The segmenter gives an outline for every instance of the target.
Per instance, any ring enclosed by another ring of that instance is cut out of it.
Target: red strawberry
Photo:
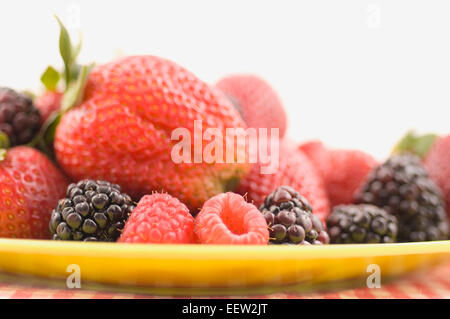
[[[448,214],[450,218],[450,134],[439,138],[435,141],[427,153],[425,160],[425,165],[430,176],[441,189],[443,193],[443,196],[446,202]]]
[[[435,134],[417,135],[413,132],[409,132],[395,147],[394,152],[411,152],[421,157],[424,161],[428,173],[430,177],[441,189],[447,206],[447,212],[450,218],[450,135],[443,136],[439,137]]]
[[[279,153],[279,166],[274,174],[261,174],[261,164],[255,165],[249,175],[242,180],[237,190],[241,194],[247,194],[248,200],[258,206],[263,203],[265,197],[280,186],[287,185],[295,189],[308,200],[312,207],[314,214],[324,222],[330,211],[329,204],[325,188],[319,174],[306,156],[301,152],[292,147],[291,144],[281,143]]]
[[[299,150],[303,151],[313,163],[323,178],[330,202],[333,207],[342,204],[349,204],[353,202],[354,194],[365,180],[369,173],[376,164],[375,159],[370,155],[358,150],[330,149],[326,148],[320,141],[310,141],[299,146]]]
[[[49,227],[48,225],[52,209],[57,205],[58,199],[64,196],[67,185],[67,180],[54,164],[44,155],[35,149],[23,146],[19,146],[8,150],[5,157],[0,163],[0,237],[30,238],[41,239],[50,238]]]
[[[123,191],[136,198],[156,190],[164,190],[186,203],[190,209],[199,208],[210,197],[234,188],[241,176],[248,171],[249,164],[225,163],[176,163],[171,156],[173,146],[180,141],[171,141],[171,133],[178,128],[184,128],[192,135],[188,141],[184,140],[186,146],[194,152],[194,120],[202,120],[203,131],[209,128],[216,128],[225,136],[225,128],[246,127],[241,118],[228,100],[220,93],[180,66],[168,60],[153,56],[131,56],[103,65],[95,67],[88,79],[83,102],[63,115],[56,132],[54,145],[56,157],[65,171],[75,180],[87,178],[96,179],[106,179],[122,186]],[[203,152],[208,143],[203,142]]]
[[[279,128],[279,137],[282,138],[285,133],[287,125],[287,117],[282,103],[278,95],[270,85],[262,79],[253,75],[243,75],[234,75],[228,76],[220,80],[216,85],[230,99],[241,114],[248,126],[254,128]]]
[[[49,117],[54,112],[59,110],[61,105],[62,93],[57,91],[51,91],[47,90],[44,94],[38,97],[35,101],[35,106],[39,109],[41,116],[41,124],[43,124]]]

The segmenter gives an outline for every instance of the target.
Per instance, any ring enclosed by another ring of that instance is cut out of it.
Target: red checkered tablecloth
[[[381,288],[375,288],[371,289],[367,288],[347,289],[330,292],[314,293],[281,293],[259,296],[248,296],[252,298],[276,298],[325,299],[368,299],[381,298],[390,299],[394,298],[409,299],[450,299],[450,264],[447,264],[384,284],[383,283]],[[14,279],[9,279],[0,283],[0,298],[5,299],[50,299],[54,298],[59,299],[106,299],[153,298],[172,298],[169,296],[163,296],[125,293],[105,292],[93,290],[52,288],[40,282],[36,283],[32,280],[20,280],[20,283],[14,282]],[[246,298],[246,296],[232,296],[232,298]],[[218,296],[208,296],[211,298]]]

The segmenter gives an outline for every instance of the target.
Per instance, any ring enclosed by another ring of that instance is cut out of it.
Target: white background
[[[318,138],[335,147],[359,148],[370,152],[379,158],[386,156],[394,143],[408,129],[415,128],[421,132],[432,131],[449,134],[450,103],[450,1],[367,1],[363,0],[347,1],[285,1],[237,0],[215,1],[210,0],[180,1],[46,1],[0,0],[0,85],[23,89],[39,89],[39,76],[48,64],[61,66],[57,46],[58,26],[52,14],[59,14],[75,36],[81,28],[84,39],[81,61],[105,62],[119,54],[155,54],[174,60],[192,71],[204,80],[212,83],[228,73],[249,72],[263,76],[278,90],[289,115],[289,136],[299,141],[311,138]]]

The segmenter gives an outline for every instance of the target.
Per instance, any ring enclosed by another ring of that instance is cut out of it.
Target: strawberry
[[[443,194],[446,203],[447,212],[450,219],[450,135],[438,136],[434,134],[428,134],[420,136],[410,131],[395,147],[394,152],[411,152],[419,156],[423,159],[425,166],[430,177],[439,187]]]
[[[441,189],[443,193],[443,196],[446,202],[447,211],[450,218],[450,135],[446,135],[439,138],[435,141],[427,153],[425,160],[425,165],[428,172],[431,178]]]
[[[299,150],[303,151],[313,163],[323,178],[330,202],[333,207],[342,204],[349,204],[353,202],[354,193],[359,189],[369,173],[376,164],[375,159],[370,155],[358,150],[334,149],[329,149],[318,141],[310,141],[299,146]]]
[[[313,209],[313,213],[317,216],[324,222],[329,213],[330,208],[325,188],[319,174],[311,162],[303,153],[292,147],[290,143],[284,142],[280,144],[279,155],[279,162],[278,169],[272,174],[265,174],[261,172],[262,163],[255,164],[250,173],[241,182],[237,190],[242,195],[247,195],[249,202],[253,202],[257,206],[261,205],[266,197],[279,186],[287,185],[296,190],[309,201]]]
[[[59,114],[41,130],[40,138],[51,148],[52,144],[56,160],[72,180],[90,179],[106,180],[121,185],[123,191],[137,200],[141,197],[154,191],[164,191],[179,199],[194,213],[211,196],[236,188],[239,180],[250,168],[250,164],[240,160],[248,152],[239,134],[227,134],[227,128],[245,129],[246,125],[231,103],[221,92],[202,81],[186,69],[169,60],[154,56],[129,56],[101,65],[80,65],[75,62],[82,45],[73,46],[67,30],[58,18],[60,27],[60,51],[64,64],[65,91],[62,99]],[[57,81],[58,76],[50,67],[46,72],[53,87]],[[234,145],[234,157],[229,157],[226,150]]]
[[[287,124],[287,117],[282,103],[278,95],[272,87],[264,80],[254,75],[240,74],[242,75],[230,75],[220,80],[216,85],[233,103],[249,127],[256,128],[279,128],[279,137],[281,138],[285,135]]]
[[[52,209],[56,206],[58,199],[64,196],[68,182],[64,176],[47,157],[38,151],[32,148],[24,146],[18,146],[2,152],[4,157],[0,164],[0,237],[47,239],[50,238],[49,227],[48,225]]]
[[[54,112],[59,110],[61,105],[62,93],[58,91],[49,91],[49,90],[44,92],[41,96],[37,97],[35,101],[35,106],[39,109],[41,116],[41,124],[45,123],[46,121]]]
[[[178,128],[184,128],[194,137],[194,120],[202,120],[203,131],[209,128],[216,128],[225,136],[225,128],[244,128],[245,124],[230,102],[220,93],[180,66],[168,60],[154,56],[130,56],[94,68],[88,79],[81,104],[64,114],[56,131],[54,147],[57,160],[70,177],[76,180],[87,178],[96,179],[105,179],[121,185],[123,190],[134,198],[138,198],[155,190],[163,190],[178,198],[192,209],[198,208],[209,198],[217,194],[233,189],[239,179],[248,169],[248,164],[229,163],[176,163],[171,155],[173,146],[179,142],[171,140],[171,133]],[[191,138],[186,145],[195,151],[194,142]]]

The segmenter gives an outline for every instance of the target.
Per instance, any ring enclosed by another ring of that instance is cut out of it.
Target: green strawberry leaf
[[[59,18],[56,15],[55,17],[60,27],[59,42],[59,49],[64,65],[64,69],[61,73],[65,79],[65,91],[61,103],[61,108],[50,116],[42,126],[38,133],[28,145],[32,147],[38,147],[46,153],[52,155],[52,146],[56,130],[63,114],[69,110],[82,102],[84,94],[86,83],[93,64],[87,65],[81,65],[75,62],[80,53],[82,46],[82,38],[80,33],[80,40],[75,47],[72,44],[69,33]],[[55,88],[61,76],[54,68],[50,67],[42,75],[41,80],[48,89]]]
[[[72,48],[72,63],[76,63],[75,62],[79,55],[82,47],[82,35],[80,31],[79,40],[79,41],[76,46]]]
[[[51,91],[55,90],[60,79],[60,74],[56,69],[51,66],[49,66],[42,75],[40,79],[42,83],[43,83],[47,90]]]
[[[411,131],[406,134],[394,148],[393,153],[409,152],[419,156],[423,159],[426,155],[438,136],[434,134],[417,135],[416,133]]]
[[[61,102],[61,106],[60,110],[53,113],[42,126],[38,134],[28,145],[34,147],[39,146],[44,150],[48,145],[52,145],[55,135],[56,129],[60,121],[63,114],[75,106],[77,106],[82,100],[84,95],[84,91],[88,76],[93,66],[93,64],[85,66],[82,66],[76,82],[71,84],[64,94]]]
[[[92,64],[86,66],[82,66],[76,82],[72,83],[67,89],[63,96],[61,104],[61,108],[62,112],[66,112],[73,107],[77,105],[82,101],[87,80],[90,72],[94,65]]]
[[[59,47],[60,53],[64,63],[65,70],[64,75],[65,73],[66,86],[68,87],[70,83],[70,72],[73,61],[73,50],[69,34],[67,30],[60,19],[55,15],[55,17],[60,27],[59,43]]]

